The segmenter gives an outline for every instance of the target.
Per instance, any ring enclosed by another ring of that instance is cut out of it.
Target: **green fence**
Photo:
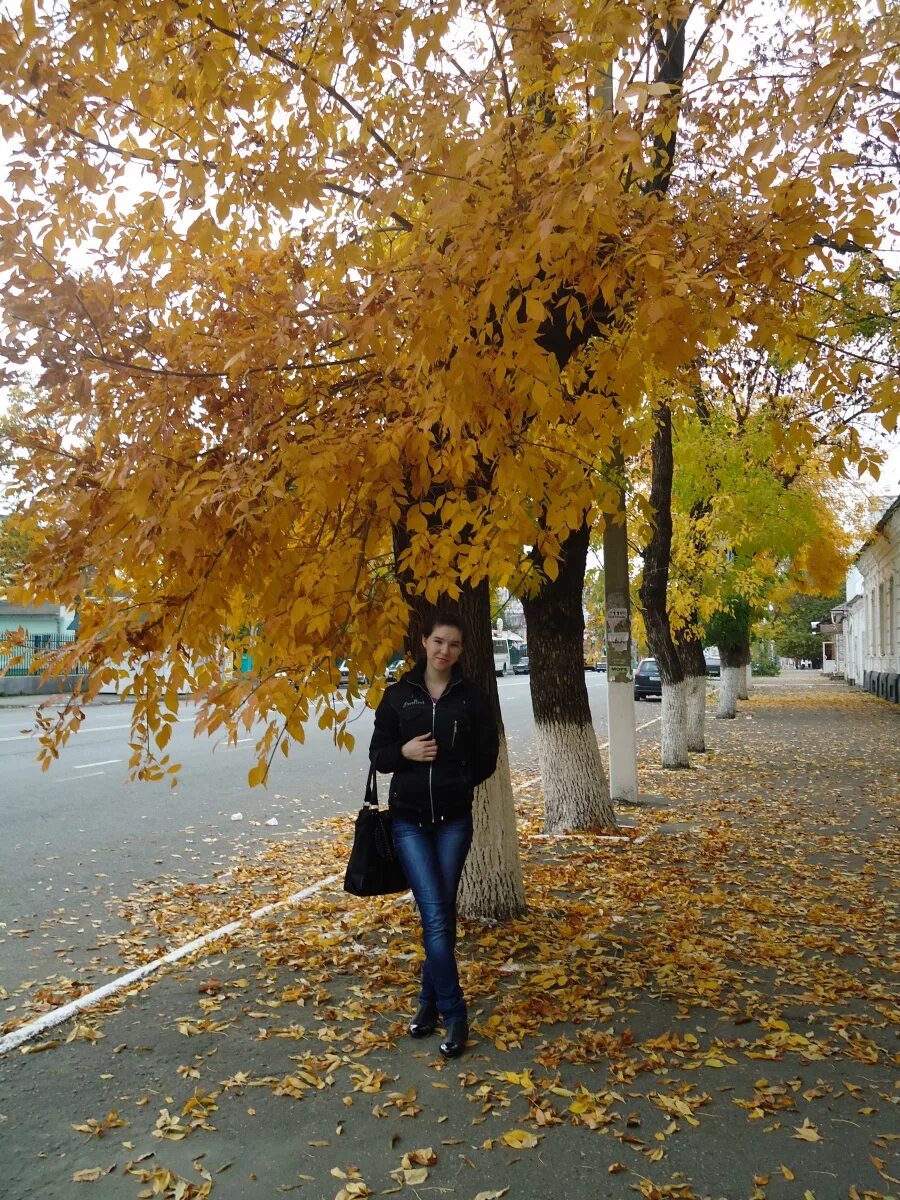
[[[0,651],[0,676],[12,677],[40,675],[46,665],[46,655],[73,644],[76,640],[74,636],[58,636],[37,634],[30,637],[25,644],[11,646],[7,643]],[[66,670],[66,675],[87,674],[87,666],[78,666]]]

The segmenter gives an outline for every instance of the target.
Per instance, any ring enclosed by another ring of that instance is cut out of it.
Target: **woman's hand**
[[[433,762],[437,755],[438,745],[432,734],[424,734],[410,740],[401,747],[401,755],[408,760],[420,762]]]

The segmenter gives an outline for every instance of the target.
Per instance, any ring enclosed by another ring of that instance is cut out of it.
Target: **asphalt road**
[[[318,818],[355,812],[361,800],[373,713],[360,704],[351,726],[357,742],[353,753],[336,749],[328,732],[310,726],[305,744],[292,746],[289,759],[277,756],[267,788],[248,788],[247,773],[254,760],[252,731],[232,747],[194,736],[191,709],[182,712],[167,749],[173,760],[183,763],[177,791],[166,784],[126,783],[130,706],[96,705],[88,710],[82,727],[50,770],[42,773],[35,762],[35,740],[23,731],[32,716],[28,709],[0,709],[0,982],[9,991],[25,977],[45,977],[72,953],[80,960],[99,948],[91,943],[92,932],[108,925],[107,901],[128,895],[136,881],[147,882],[159,877],[205,880],[239,854],[251,854],[271,837],[294,836]],[[498,681],[513,773],[535,774],[537,769],[528,677],[509,677]],[[586,674],[595,727],[603,741],[606,734],[606,676]],[[658,709],[640,705],[639,725],[658,715]],[[651,725],[641,737],[658,737],[658,725]],[[278,827],[265,824],[274,817]]]

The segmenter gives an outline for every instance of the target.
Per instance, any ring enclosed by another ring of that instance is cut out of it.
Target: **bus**
[[[493,652],[495,672],[498,676],[506,676],[527,652],[525,640],[518,635],[510,631],[493,629],[492,634]]]

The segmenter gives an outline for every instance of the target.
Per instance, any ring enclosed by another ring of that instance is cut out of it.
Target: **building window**
[[[888,646],[889,652],[892,656],[895,652],[895,603],[894,578],[892,575],[888,583],[887,604]]]
[[[869,603],[869,653],[874,656],[876,653],[876,638],[877,634],[876,615],[876,594],[874,589],[870,592]]]
[[[878,614],[879,654],[884,655],[886,651],[887,641],[887,627],[884,583],[882,581],[878,588]]]

